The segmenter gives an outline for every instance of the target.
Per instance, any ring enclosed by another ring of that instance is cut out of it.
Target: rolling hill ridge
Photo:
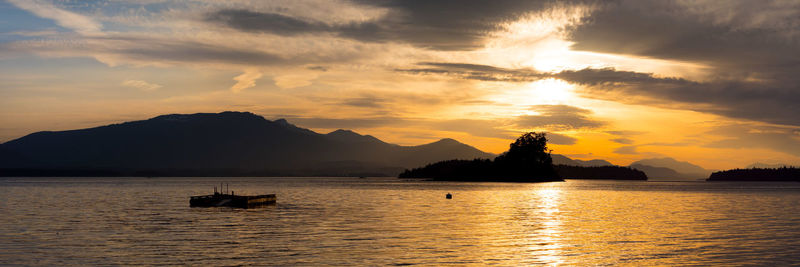
[[[432,143],[416,146],[401,146],[387,143],[368,135],[363,135],[347,130],[339,130],[326,134],[322,134],[296,126],[283,119],[272,121],[248,112],[224,112],[220,113],[176,114],[158,116],[147,120],[135,121],[86,129],[50,132],[38,132],[0,145],[0,159],[8,159],[0,162],[0,168],[7,169],[90,170],[111,170],[126,176],[147,173],[155,175],[251,175],[324,176],[395,175],[405,169],[447,159],[489,158],[495,156],[452,139],[443,139]]]

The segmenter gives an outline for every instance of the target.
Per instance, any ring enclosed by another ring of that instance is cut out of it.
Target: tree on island
[[[545,133],[528,132],[522,135],[511,144],[509,150],[496,157],[494,161],[495,165],[499,168],[500,174],[505,177],[512,177],[516,178],[531,177],[531,176],[544,179],[551,178],[555,178],[561,180],[553,166],[551,154],[547,147],[547,139]]]
[[[558,175],[552,164],[552,159],[547,147],[546,133],[529,132],[519,137],[514,143],[510,144],[509,150],[492,160],[485,159],[465,160],[451,160],[434,163],[421,168],[407,170],[399,175],[400,178],[430,178],[436,180],[469,181],[500,181],[531,182],[564,181]]]

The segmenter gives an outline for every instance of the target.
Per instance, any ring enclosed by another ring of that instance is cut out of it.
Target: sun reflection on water
[[[535,194],[534,201],[530,203],[531,207],[535,210],[534,215],[538,225],[536,225],[532,233],[528,235],[529,240],[525,243],[530,244],[528,250],[536,263],[546,263],[556,265],[564,263],[561,253],[563,246],[561,238],[562,230],[562,222],[560,218],[561,188],[550,183],[544,184],[533,192]]]

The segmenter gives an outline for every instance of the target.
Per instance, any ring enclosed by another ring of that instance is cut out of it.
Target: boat
[[[250,196],[240,195],[235,195],[233,191],[223,193],[217,191],[216,186],[212,195],[194,196],[190,196],[190,207],[223,207],[246,208],[251,208],[274,204],[275,204],[277,200],[275,194],[270,194]]]

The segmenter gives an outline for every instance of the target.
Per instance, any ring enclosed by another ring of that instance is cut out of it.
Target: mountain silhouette
[[[315,175],[347,176],[354,175],[382,175],[393,176],[405,169],[447,159],[491,158],[493,155],[451,139],[445,139],[419,146],[401,146],[387,143],[368,135],[361,135],[348,130],[337,130],[327,134],[321,134],[294,125],[283,119],[272,121],[248,112],[223,112],[219,113],[175,114],[158,116],[147,120],[129,122],[79,130],[38,132],[0,145],[0,168],[13,169],[113,170],[124,175],[130,174],[147,173],[167,175]]]
[[[613,166],[615,165],[605,160],[598,159],[586,160],[572,159],[563,155],[557,154],[552,154],[551,156],[553,160],[553,164],[558,165],[589,167]]]
[[[658,180],[658,179],[665,180],[673,180],[677,179],[682,180],[694,179],[698,179],[701,177],[688,176],[684,174],[679,173],[672,169],[664,167],[656,167],[647,165],[637,164],[633,164],[628,167],[639,170],[643,172],[651,179]]]
[[[712,171],[703,168],[697,165],[692,164],[688,162],[678,161],[672,158],[664,157],[666,158],[657,158],[645,159],[634,162],[628,166],[644,171],[650,179],[705,179],[710,175]]]
[[[645,173],[648,178],[652,180],[694,180],[707,178],[711,171],[687,162],[683,162],[670,158],[654,158],[650,159],[645,159],[631,163],[628,167],[639,170]],[[552,154],[553,164],[557,165],[587,167],[594,167],[617,166],[607,161],[600,159],[586,160],[572,159],[563,155],[557,154]]]

